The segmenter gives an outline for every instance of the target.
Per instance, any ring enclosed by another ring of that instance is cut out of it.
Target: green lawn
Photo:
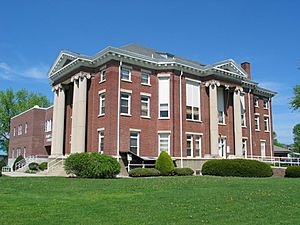
[[[101,180],[61,178],[16,178],[0,177],[0,224],[7,225],[28,224],[32,225],[51,224],[63,225],[68,224],[119,224],[156,224],[160,225],[171,224],[260,224],[300,224],[300,179],[287,179],[265,178],[261,179],[245,178],[236,178],[198,177],[174,177]]]

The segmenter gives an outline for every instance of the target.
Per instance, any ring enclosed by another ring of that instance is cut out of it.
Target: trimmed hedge
[[[155,168],[160,171],[163,176],[173,175],[174,171],[174,165],[173,161],[170,156],[169,156],[167,152],[163,151],[162,151],[159,156],[155,163]]]
[[[268,177],[272,176],[273,172],[272,171],[271,166],[265,163],[254,160],[238,159],[223,159],[219,160],[218,159],[214,160],[210,160],[204,163],[203,167],[202,168],[202,175],[224,176],[243,177]]]
[[[47,169],[48,167],[48,163],[47,162],[43,162],[39,164],[39,170],[43,171]]]
[[[112,178],[116,176],[120,171],[120,165],[118,161],[114,158],[110,156],[97,153],[76,153],[70,155],[65,161],[64,167],[67,174],[73,174],[81,178]]]
[[[129,174],[130,177],[146,177],[155,176],[159,176],[161,175],[160,171],[156,170],[158,169],[152,168],[136,168],[131,170],[130,170],[128,174]]]
[[[190,176],[194,174],[194,171],[190,168],[186,167],[184,168],[175,168],[174,171],[175,175],[180,176]]]
[[[15,167],[17,162],[18,162],[24,159],[25,158],[21,155],[19,156],[18,156],[14,162],[13,166],[13,170],[14,172],[16,168]]]
[[[6,166],[6,164],[4,160],[2,160],[4,159],[0,160],[0,173],[2,171],[2,167]]]
[[[288,166],[285,172],[285,177],[296,178],[300,178],[300,166]]]
[[[39,164],[35,162],[33,162],[28,165],[29,170],[36,171],[40,170],[39,169]]]

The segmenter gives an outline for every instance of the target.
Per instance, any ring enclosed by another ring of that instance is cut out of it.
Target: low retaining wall
[[[196,175],[200,175],[201,173],[202,167],[205,162],[211,159],[183,159],[183,167],[188,167],[194,170]],[[181,161],[180,159],[176,159],[175,162],[177,167],[181,167]]]

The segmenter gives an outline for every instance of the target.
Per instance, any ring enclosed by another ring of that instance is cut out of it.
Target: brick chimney
[[[248,76],[248,80],[251,80],[251,66],[249,62],[243,62],[242,64],[241,62],[241,67],[247,72]]]

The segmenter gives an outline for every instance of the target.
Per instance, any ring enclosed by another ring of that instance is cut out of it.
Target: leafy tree
[[[298,124],[294,126],[293,131],[294,139],[294,143],[293,148],[295,152],[300,152],[300,124]]]
[[[16,92],[14,92],[11,88],[9,89],[0,91],[0,138],[1,148],[7,151],[8,149],[9,140],[10,126],[10,122],[11,118],[19,114],[20,113],[29,109],[38,104],[41,107],[50,107],[50,102],[46,96],[36,93],[29,93],[26,89],[22,89]]]
[[[294,110],[296,110],[300,108],[300,85],[296,85],[293,89],[294,93],[294,96],[290,102],[291,106]]]

